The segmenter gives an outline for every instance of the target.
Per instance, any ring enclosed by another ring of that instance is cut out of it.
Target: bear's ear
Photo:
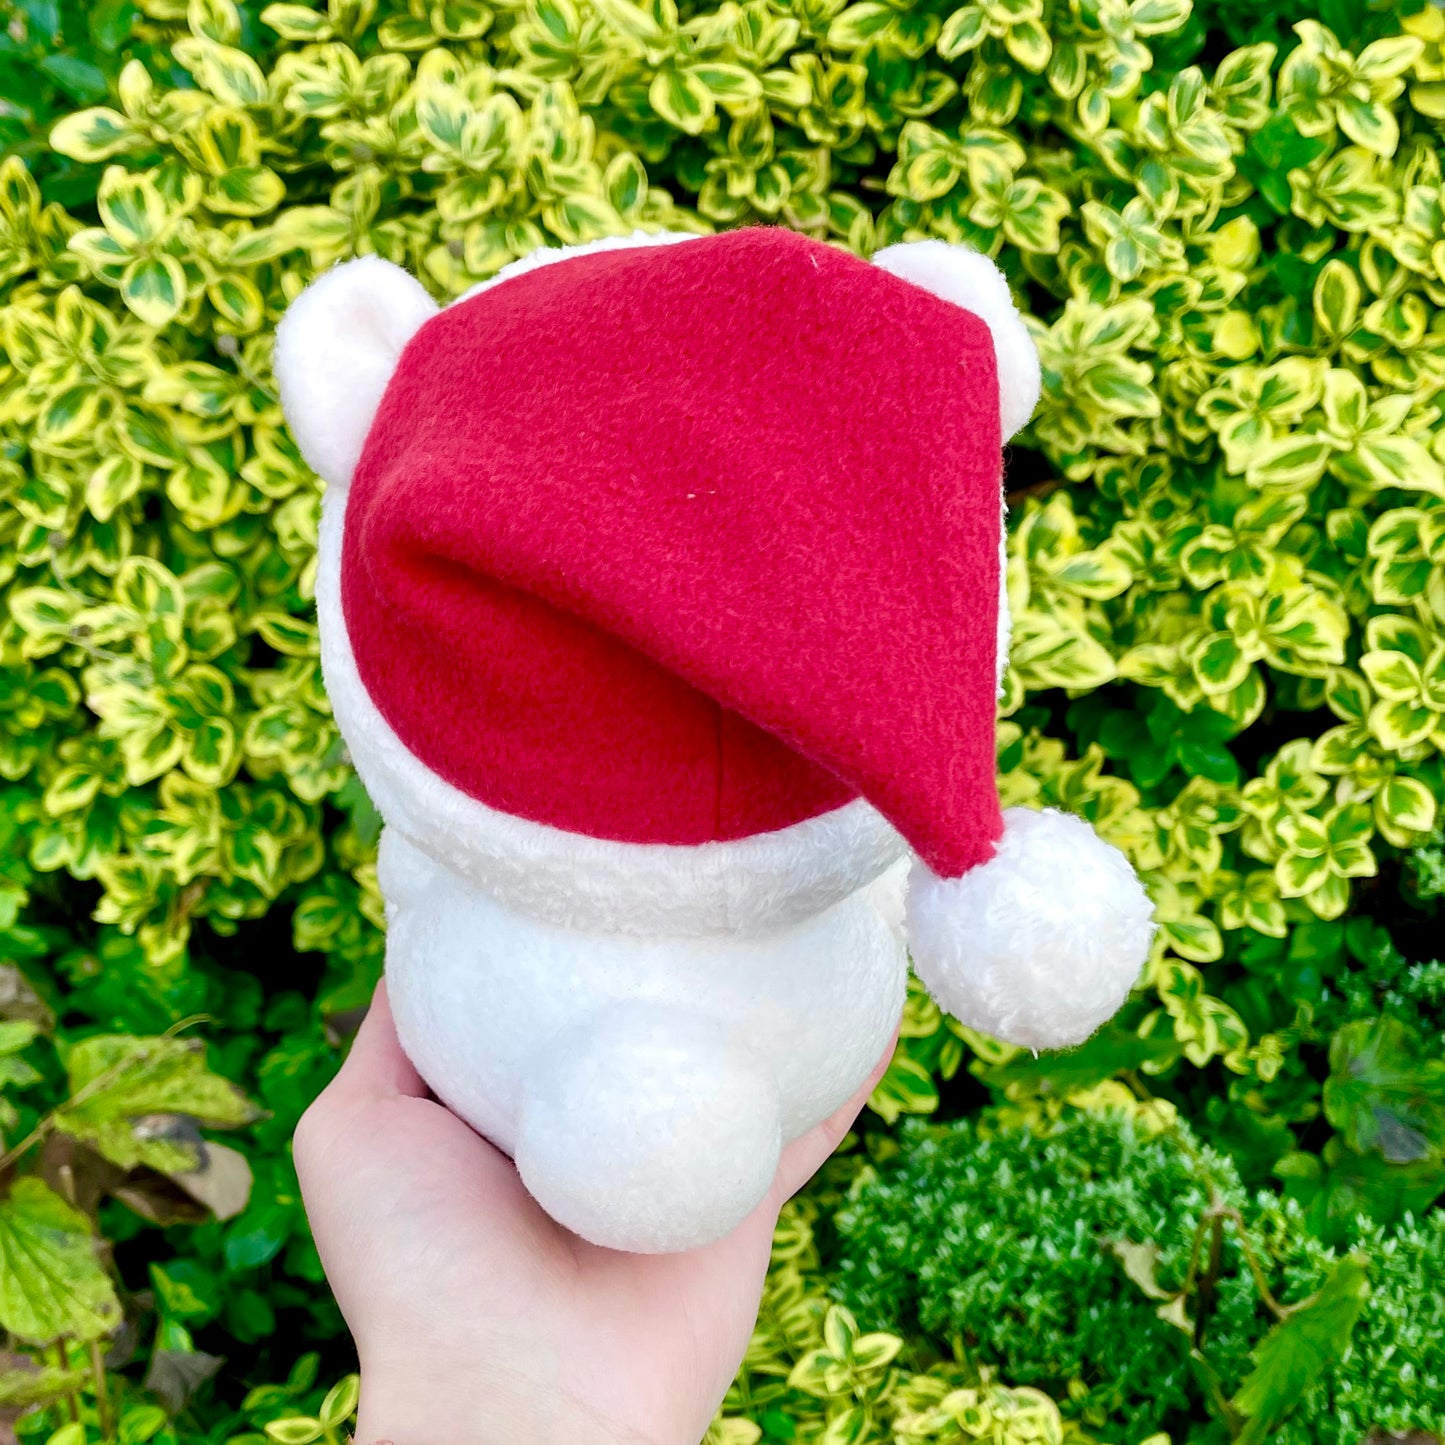
[[[1040,365],[1035,345],[1014,303],[1007,281],[992,259],[970,248],[937,240],[899,243],[875,253],[873,260],[881,268],[979,316],[989,326],[994,344],[1000,394],[1000,414],[1004,440],[1008,440],[1028,422],[1037,404],[1041,385]]]
[[[401,268],[373,255],[338,265],[311,284],[288,309],[278,328],[272,361],[284,412],[304,459],[330,486],[344,490],[349,484],[382,397],[406,343],[439,308],[416,279]]]

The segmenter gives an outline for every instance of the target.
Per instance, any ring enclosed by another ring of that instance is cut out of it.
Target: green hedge
[[[1445,881],[1445,433],[1438,424],[1445,381],[1445,11],[1338,0],[1293,27],[1294,4],[1174,0],[753,0],[677,7],[673,0],[330,0],[329,7],[208,0],[0,0],[0,653],[0,1321],[15,1348],[0,1366],[0,1415],[39,1402],[15,1427],[30,1438],[230,1439],[289,1416],[277,1439],[338,1433],[349,1409],[348,1346],[306,1231],[286,1148],[296,1117],[329,1074],[382,961],[373,809],[352,776],[318,679],[312,595],[318,488],[285,432],[268,366],[275,320],[315,271],[356,252],[380,252],[452,295],[529,250],[643,226],[788,225],[864,253],[902,237],[939,236],[994,252],[1035,320],[1046,385],[1035,421],[1010,452],[1009,588],[1016,624],[999,744],[1005,801],[1055,803],[1084,814],[1133,858],[1163,925],[1142,986],[1117,1022],[1078,1053],[1033,1059],[951,1025],[915,993],[897,1058],[848,1149],[785,1220],[759,1333],[717,1441],[1132,1438],[1108,1378],[1001,1376],[1012,1349],[947,1338],[931,1317],[894,1336],[830,1303],[842,1196],[899,1152],[902,1115],[969,1116],[977,1139],[1116,1106],[1193,1131],[1318,1263],[1331,1249],[1377,1275],[1445,1189],[1445,967],[1434,960]],[[1202,1406],[1197,1377],[1161,1418],[1173,1438],[1256,1438],[1319,1382]],[[1326,1354],[1346,1349],[1363,1280],[1338,1276]],[[43,1300],[10,1260],[43,1237],[59,1291]],[[1064,1197],[1061,1216],[1088,1234],[1088,1212]],[[1239,1338],[1265,1351],[1266,1311]]]

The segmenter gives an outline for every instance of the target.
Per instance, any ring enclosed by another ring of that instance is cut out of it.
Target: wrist
[[[534,1380],[509,1376],[504,1370],[473,1365],[421,1366],[400,1372],[362,1371],[355,1445],[517,1445],[525,1440],[526,1445],[696,1445],[653,1435],[641,1435],[617,1422],[605,1420],[560,1390],[550,1389]]]

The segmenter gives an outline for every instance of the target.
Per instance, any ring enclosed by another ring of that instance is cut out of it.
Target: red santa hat
[[[279,331],[275,370],[301,451],[329,484],[318,591],[327,686],[356,763],[383,816],[421,848],[522,910],[574,927],[643,933],[768,930],[830,905],[911,852],[908,936],[916,968],[943,1006],[974,1027],[1036,1048],[1078,1042],[1115,1010],[1136,978],[1150,940],[1149,903],[1126,861],[1077,818],[1000,808],[995,781],[995,698],[1007,624],[1001,573],[1001,443],[1034,409],[1039,363],[1001,275],[984,256],[934,241],[891,247],[870,262],[777,228],[702,237],[632,237],[530,257],[441,312],[406,273],[372,257],[333,270],[297,301]]]

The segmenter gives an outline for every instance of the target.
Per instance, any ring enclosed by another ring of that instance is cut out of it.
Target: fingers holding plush
[[[297,1167],[303,1178],[315,1170],[340,1131],[343,1120],[359,1108],[394,1098],[426,1099],[429,1090],[403,1052],[397,1038],[384,982],[379,984],[349,1052],[338,1073],[304,1113],[294,1134],[293,1153]]]

